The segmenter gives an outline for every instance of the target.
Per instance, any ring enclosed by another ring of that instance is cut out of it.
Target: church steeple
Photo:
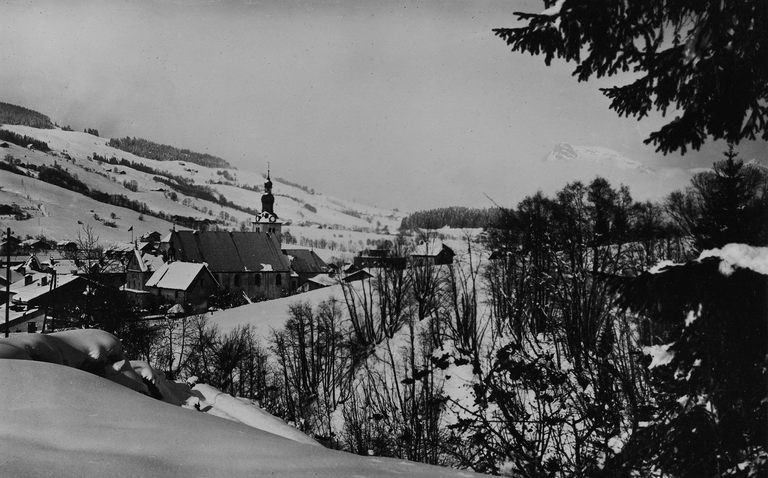
[[[263,194],[261,199],[262,205],[262,214],[267,213],[276,216],[274,212],[274,197],[272,193],[272,188],[273,184],[270,178],[270,170],[268,165],[267,180],[264,184],[265,193]]]
[[[272,234],[277,238],[278,242],[281,242],[281,230],[282,224],[279,220],[277,215],[274,211],[274,197],[272,193],[273,184],[270,177],[270,169],[268,165],[268,169],[264,186],[264,193],[261,198],[262,206],[261,213],[257,216],[253,222],[253,230],[262,232]]]

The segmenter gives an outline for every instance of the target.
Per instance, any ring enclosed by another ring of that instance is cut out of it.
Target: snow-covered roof
[[[135,264],[141,272],[148,272],[157,271],[164,264],[163,257],[147,253],[143,253],[137,249],[132,252],[134,256],[130,263]]]
[[[419,256],[435,256],[443,250],[444,245],[441,241],[433,242],[428,242],[424,241],[417,245],[413,250],[412,255]]]
[[[175,290],[187,290],[196,278],[202,271],[207,269],[206,264],[182,262],[172,262],[163,265],[150,277],[146,284],[147,287],[154,287]]]
[[[25,281],[19,281],[11,286],[12,301],[16,303],[28,303],[31,301],[51,292],[50,277],[47,273],[33,273],[31,284],[25,284]],[[56,278],[56,288],[59,288],[73,281],[80,279],[78,275],[63,275]],[[43,284],[44,276],[47,283]]]
[[[319,274],[315,276],[308,279],[308,282],[311,282],[321,286],[330,286],[334,285],[338,283],[337,277],[333,277],[328,274]]]

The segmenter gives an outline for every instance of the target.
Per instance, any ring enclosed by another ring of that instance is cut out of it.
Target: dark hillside
[[[500,213],[499,208],[486,208],[447,207],[415,212],[402,219],[401,228],[406,229],[412,229],[416,228],[425,229],[438,229],[446,226],[454,228],[482,228],[487,227],[493,223],[498,217]]]
[[[230,164],[225,160],[219,157],[204,153],[199,153],[191,151],[187,149],[179,149],[169,145],[160,144],[141,138],[136,138],[127,137],[123,138],[111,138],[108,145],[133,154],[146,158],[161,161],[183,161],[211,168],[230,168]]]
[[[19,125],[23,125],[37,128],[52,129],[54,126],[49,117],[38,112],[16,105],[0,102],[0,124]]]

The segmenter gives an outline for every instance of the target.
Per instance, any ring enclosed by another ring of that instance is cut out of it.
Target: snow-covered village
[[[764,2],[580,2],[576,0],[348,2],[342,1],[8,0],[0,3],[0,413],[0,477],[472,477],[768,477],[768,4]]]

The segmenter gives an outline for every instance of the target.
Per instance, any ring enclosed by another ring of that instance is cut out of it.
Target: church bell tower
[[[276,237],[281,244],[282,240],[282,223],[274,211],[274,197],[272,193],[272,188],[273,184],[270,178],[270,171],[268,167],[267,180],[264,184],[264,193],[261,198],[262,207],[260,212],[253,221],[253,231],[268,233]]]

